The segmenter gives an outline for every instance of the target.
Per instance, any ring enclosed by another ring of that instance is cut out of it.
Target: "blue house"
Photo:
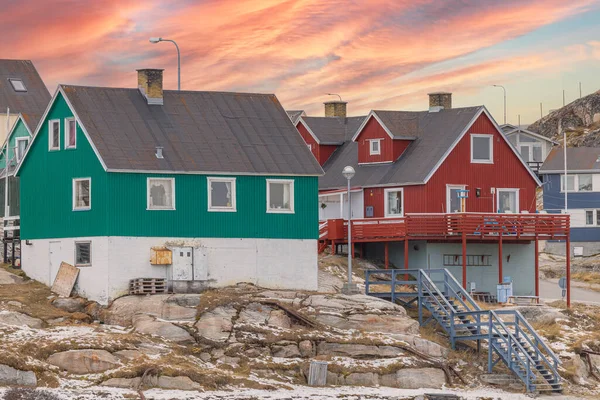
[[[561,147],[552,149],[539,172],[543,182],[543,208],[549,213],[565,212],[565,192],[567,199],[566,209],[571,216],[571,237],[572,255],[577,256],[585,256],[600,253],[600,148],[583,147],[573,148],[567,148],[567,174],[565,188],[564,149]],[[560,253],[564,252],[564,245],[555,245],[548,242],[547,247],[548,251]]]

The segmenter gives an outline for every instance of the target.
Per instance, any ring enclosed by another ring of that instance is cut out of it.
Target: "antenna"
[[[340,95],[339,94],[331,93],[326,93],[326,95],[331,96],[338,96],[340,101],[343,101]]]

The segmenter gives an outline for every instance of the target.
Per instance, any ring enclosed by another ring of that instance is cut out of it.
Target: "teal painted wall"
[[[11,132],[9,137],[8,150],[8,159],[11,160],[11,165],[16,165],[16,161],[14,158],[15,149],[16,145],[16,139],[23,137],[30,137],[29,133],[25,125],[21,119],[18,119],[15,126]],[[4,146],[0,155],[0,168],[5,168],[6,164],[7,156],[7,150]]]
[[[270,214],[266,210],[266,176],[236,176],[237,212],[208,212],[207,175],[168,175],[133,173],[105,173],[79,125],[77,131],[77,148],[64,150],[64,119],[73,116],[60,94],[53,105],[19,172],[21,183],[21,239],[34,239],[92,236],[206,237],[318,239],[318,177],[286,177],[294,180],[295,214]],[[146,210],[147,181],[148,177],[175,177],[176,210]],[[91,177],[91,211],[72,211],[72,178]],[[61,119],[61,151],[48,151],[48,120]]]

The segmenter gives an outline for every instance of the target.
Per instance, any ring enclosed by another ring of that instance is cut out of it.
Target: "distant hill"
[[[552,111],[547,115],[530,125],[527,129],[547,137],[552,138],[559,142],[562,142],[562,129],[565,129],[567,133],[567,141],[569,146],[580,147],[600,147],[600,90],[589,95],[576,100],[559,109]]]

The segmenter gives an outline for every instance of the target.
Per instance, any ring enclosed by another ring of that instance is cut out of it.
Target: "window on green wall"
[[[17,138],[16,141],[16,147],[15,152],[17,163],[21,161],[24,155],[27,148],[29,142],[29,138],[25,137],[21,137],[23,138]]]
[[[175,210],[175,183],[174,178],[147,178],[147,210]]]
[[[77,178],[73,180],[73,210],[91,210],[91,178]]]
[[[72,149],[76,148],[76,120],[73,118],[66,118],[65,121],[65,149]]]
[[[49,138],[49,150],[60,150],[60,120],[49,120],[49,130],[48,134]]]
[[[236,186],[235,188],[236,178],[219,178],[207,177],[208,185],[208,211],[217,211],[236,212]]]
[[[267,212],[272,213],[294,213],[294,180],[272,179],[267,179]]]

